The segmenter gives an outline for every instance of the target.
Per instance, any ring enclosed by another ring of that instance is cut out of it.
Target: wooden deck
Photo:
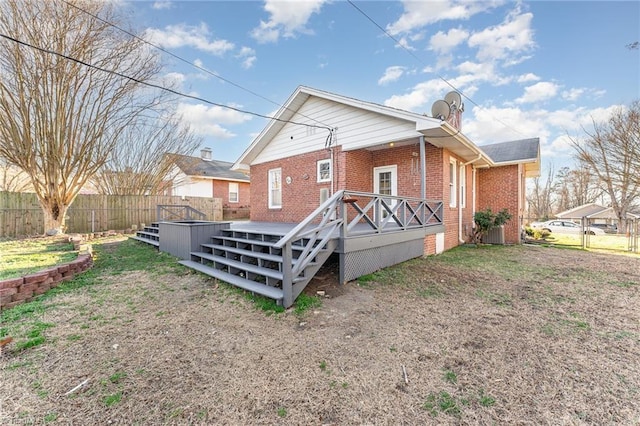
[[[137,239],[159,246],[160,250],[183,259],[180,263],[241,288],[275,299],[288,308],[333,252],[339,256],[339,280],[343,283],[392,265],[423,255],[425,236],[444,232],[442,201],[395,197],[349,191],[338,191],[299,223],[290,223],[246,221],[212,222],[192,220],[186,221],[160,222],[139,232]]]

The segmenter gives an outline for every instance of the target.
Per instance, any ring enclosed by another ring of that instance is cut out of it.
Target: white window
[[[239,201],[239,184],[236,182],[229,182],[229,202],[232,203],[238,203]]]
[[[280,168],[276,169],[269,170],[268,175],[269,173],[268,179],[269,185],[268,204],[269,208],[282,208],[282,172]]]
[[[459,181],[460,193],[460,206],[463,208],[467,207],[466,206],[466,192],[465,194],[466,188],[466,168],[464,165],[460,165],[460,177]]]
[[[330,159],[323,160],[319,160],[317,163],[317,182],[330,182],[332,177],[332,163]]]
[[[450,198],[450,207],[456,207],[457,184],[456,180],[457,174],[457,168],[455,159],[450,159],[449,176]]]

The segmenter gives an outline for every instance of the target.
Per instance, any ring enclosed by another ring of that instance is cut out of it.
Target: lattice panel
[[[344,267],[341,272],[342,282],[350,281],[362,276],[376,271],[382,268],[387,267],[414,258],[422,256],[424,252],[424,239],[420,239],[386,246],[345,253],[345,258]]]

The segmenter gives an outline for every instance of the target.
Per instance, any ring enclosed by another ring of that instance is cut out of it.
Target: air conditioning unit
[[[497,244],[504,245],[505,243],[504,230],[504,226],[500,226],[491,229],[482,237],[482,242],[486,244]]]

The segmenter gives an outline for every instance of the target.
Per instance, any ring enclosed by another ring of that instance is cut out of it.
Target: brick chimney
[[[201,158],[204,160],[210,161],[212,158],[212,150],[209,148],[205,148],[201,149]]]

